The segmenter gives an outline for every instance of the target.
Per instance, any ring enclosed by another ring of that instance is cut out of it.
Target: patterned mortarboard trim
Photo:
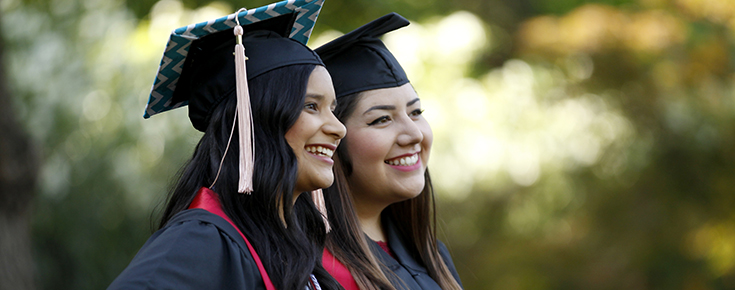
[[[235,15],[231,14],[217,19],[190,25],[176,29],[171,34],[164,53],[144,114],[144,119],[156,114],[187,105],[189,101],[183,101],[176,103],[172,103],[172,98],[190,47],[193,41],[210,34],[230,29],[236,26]],[[237,16],[243,26],[286,14],[297,13],[289,38],[306,44],[309,38],[323,4],[324,0],[286,0],[265,6],[241,12]]]

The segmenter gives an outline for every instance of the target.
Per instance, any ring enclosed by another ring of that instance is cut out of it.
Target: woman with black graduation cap
[[[346,129],[331,113],[336,104],[330,77],[319,57],[305,45],[322,1],[297,1],[279,3],[175,30],[170,38],[145,116],[188,104],[190,119],[195,128],[204,133],[191,159],[182,169],[179,180],[169,195],[159,230],[150,237],[127,267],[108,289],[342,289],[325,270],[320,262],[327,225],[312,199],[322,193],[318,189],[329,186],[333,181],[331,156]]]
[[[335,155],[335,184],[325,191],[332,230],[328,237],[323,262],[326,269],[347,289],[461,289],[460,280],[446,248],[436,237],[433,190],[427,167],[433,137],[430,126],[422,116],[421,102],[400,65],[378,37],[390,31],[406,26],[410,23],[398,14],[392,13],[365,25],[315,50],[322,58],[332,77],[338,101],[335,113],[347,128],[347,134]]]

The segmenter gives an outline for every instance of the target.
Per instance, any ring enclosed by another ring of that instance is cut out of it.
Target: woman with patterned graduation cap
[[[332,230],[328,236],[323,262],[326,269],[347,289],[440,289],[461,289],[460,280],[446,247],[436,239],[434,200],[427,164],[433,138],[430,126],[423,117],[420,100],[399,63],[378,37],[410,23],[398,14],[392,13],[371,22],[315,50],[323,60],[332,77],[338,101],[335,113],[347,128],[347,134],[335,155],[335,184],[325,190],[326,204],[330,217]]]
[[[190,119],[194,127],[204,133],[190,161],[182,168],[179,180],[169,195],[159,230],[150,237],[127,267],[108,289],[342,289],[320,263],[326,231],[323,217],[312,199],[333,181],[331,156],[346,130],[332,113],[336,103],[331,80],[319,57],[305,45],[323,1],[290,0],[235,14],[212,21],[184,27],[174,31],[165,52],[145,116],[188,104]]]

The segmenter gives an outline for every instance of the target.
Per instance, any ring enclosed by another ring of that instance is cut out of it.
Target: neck
[[[381,213],[389,204],[376,203],[374,200],[360,200],[359,197],[353,194],[355,209],[363,232],[369,236],[372,240],[379,241],[385,241],[386,239],[385,233],[382,226]]]
[[[283,209],[283,206],[279,206],[278,208],[279,214],[280,217],[283,224],[283,225],[287,227],[287,223],[286,225]],[[297,200],[301,193],[302,192],[294,192],[292,201],[292,209],[293,207],[293,206]]]
[[[293,193],[292,206],[293,206],[302,192],[295,192]]]
[[[382,225],[381,215],[379,211],[377,214],[372,214],[368,215],[358,212],[358,218],[363,231],[371,239],[375,241],[384,241],[386,240],[384,231]]]

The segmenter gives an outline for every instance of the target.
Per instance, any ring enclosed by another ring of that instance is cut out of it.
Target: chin
[[[317,190],[327,188],[331,186],[332,185],[331,181],[330,183],[325,183],[317,185],[316,189],[314,190]]]
[[[421,190],[417,190],[419,191],[403,192],[394,193],[396,194],[396,200],[392,203],[396,203],[401,202],[415,198],[419,196],[421,192]]]
[[[420,185],[420,187],[418,184],[414,186],[408,187],[410,188],[405,188],[401,191],[399,192],[394,193],[401,198],[399,201],[402,201],[414,198],[420,195],[424,187],[424,183],[422,181]]]
[[[328,178],[330,179],[321,180],[318,182],[316,184],[318,188],[316,189],[322,188],[326,188],[330,187],[333,183],[333,178]]]

